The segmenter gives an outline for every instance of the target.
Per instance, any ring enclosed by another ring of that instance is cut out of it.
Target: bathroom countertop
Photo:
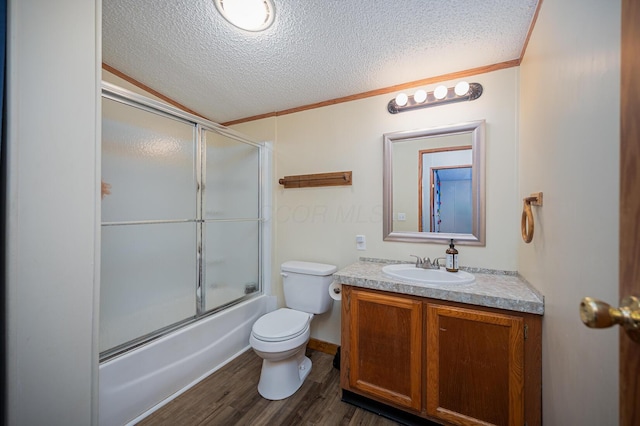
[[[496,271],[475,268],[459,268],[473,274],[477,280],[471,284],[450,286],[427,285],[414,283],[390,277],[382,273],[382,267],[390,263],[407,263],[375,259],[361,260],[338,271],[334,275],[334,280],[345,285],[379,290],[443,300],[541,315],[544,313],[544,299],[542,295],[514,272]]]

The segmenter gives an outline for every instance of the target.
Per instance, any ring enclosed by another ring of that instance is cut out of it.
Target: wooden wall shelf
[[[283,178],[279,179],[279,183],[285,187],[283,188],[299,188],[310,187],[335,186],[352,185],[352,171],[345,171],[341,172],[323,173],[303,175],[286,176]]]

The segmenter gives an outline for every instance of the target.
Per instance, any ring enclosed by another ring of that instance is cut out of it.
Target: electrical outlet
[[[398,213],[398,221],[406,221],[406,213]]]
[[[363,235],[356,235],[356,246],[357,250],[366,250],[366,237]]]

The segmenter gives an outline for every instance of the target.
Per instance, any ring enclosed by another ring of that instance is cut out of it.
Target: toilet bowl
[[[304,355],[310,335],[310,324],[315,314],[319,314],[327,311],[333,306],[328,290],[332,280],[332,274],[337,270],[336,266],[308,262],[290,261],[283,264],[281,268],[286,307],[278,309],[262,316],[254,323],[250,337],[250,344],[256,354],[263,359],[263,363],[258,388],[260,395],[269,400],[281,400],[293,395],[302,385],[311,370],[312,364],[310,359]]]
[[[266,399],[277,400],[287,398],[297,391],[311,370],[311,360],[305,356],[305,350],[310,334],[310,322],[313,315],[285,308],[281,308],[263,316],[255,323],[250,338],[250,344],[257,355],[264,359],[258,389],[259,393]]]

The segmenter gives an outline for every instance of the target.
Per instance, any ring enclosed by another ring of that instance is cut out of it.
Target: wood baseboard
[[[334,355],[337,353],[338,345],[311,338],[307,344],[307,348],[332,355]]]

